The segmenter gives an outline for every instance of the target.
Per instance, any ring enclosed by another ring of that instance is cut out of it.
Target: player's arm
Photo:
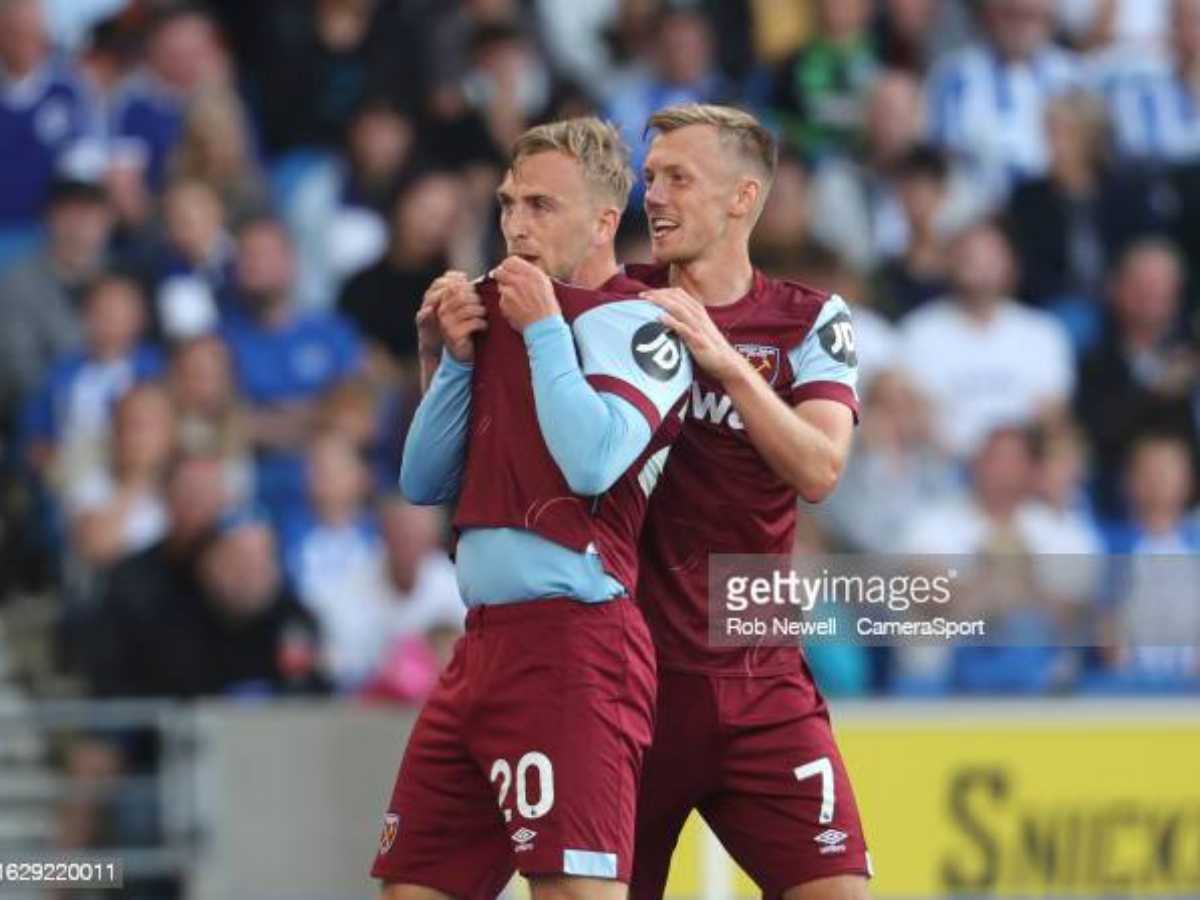
[[[533,392],[540,429],[552,456],[573,491],[590,496],[605,492],[629,467],[645,449],[666,412],[676,403],[691,380],[690,363],[672,336],[665,337],[666,352],[673,354],[670,370],[662,370],[663,379],[653,385],[637,383],[634,338],[642,325],[656,326],[655,313],[648,304],[638,302],[609,304],[579,317],[574,334],[562,317],[549,280],[531,264],[516,259],[506,261],[495,275],[501,286],[501,310],[514,328],[521,331],[529,354]]]
[[[674,288],[646,294],[665,310],[663,321],[685,340],[696,363],[720,380],[744,424],[748,438],[774,472],[808,502],[820,502],[833,491],[842,472],[851,445],[857,401],[854,394],[855,368],[847,308],[838,297],[827,301],[805,341],[789,355],[796,378],[792,386],[793,407],[788,405],[716,328],[702,304]],[[837,344],[839,333],[846,344]]]
[[[482,304],[469,284],[463,283],[458,288],[446,292],[439,301],[436,315],[445,343],[440,362],[433,371],[429,387],[414,416],[404,445],[400,481],[402,493],[412,503],[426,505],[447,503],[457,496],[465,460],[470,408],[474,350],[474,335],[486,328],[486,314]]]
[[[446,352],[437,367],[429,386],[415,414],[405,441],[400,478],[401,490],[406,499],[415,504],[432,505],[447,503],[457,496],[464,464],[470,407],[472,366],[461,363]]]

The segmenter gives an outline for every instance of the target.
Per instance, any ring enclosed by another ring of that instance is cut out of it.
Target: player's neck
[[[750,292],[753,282],[754,274],[747,247],[739,246],[732,252],[709,257],[703,257],[684,263],[672,264],[670,274],[670,285],[683,289],[707,306],[721,306],[734,303]]]
[[[572,274],[571,283],[580,287],[591,290],[599,289],[620,271],[615,255],[615,248],[611,245],[589,255]]]

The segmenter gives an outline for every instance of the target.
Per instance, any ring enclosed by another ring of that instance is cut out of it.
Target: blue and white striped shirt
[[[927,85],[930,117],[929,125],[931,140],[963,157],[996,200],[1002,200],[1016,183],[1044,174],[1049,163],[1045,136],[1044,115],[1048,101],[1080,83],[1080,68],[1075,55],[1049,44],[1026,60],[1017,62],[1004,59],[991,45],[980,43],[947,55],[932,71]]]
[[[1160,162],[1178,163],[1200,159],[1200,94],[1169,66],[1122,65],[1096,76],[1096,87],[1105,100],[1112,123],[1117,153],[1121,158]]]

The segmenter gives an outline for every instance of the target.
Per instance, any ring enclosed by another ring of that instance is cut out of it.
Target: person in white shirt
[[[1002,645],[1009,642],[1039,652],[1014,651],[1010,658],[1030,671],[974,682],[970,674],[973,665],[987,660],[1000,647],[910,646],[896,648],[896,677],[902,691],[944,689],[966,673],[966,683],[976,689],[989,682],[996,690],[1042,689],[1074,677],[1076,662],[1065,641],[1068,629],[1094,591],[1099,568],[1087,565],[1089,561],[1061,555],[1079,552],[1061,523],[1046,515],[1043,505],[1034,499],[1033,488],[1037,480],[1033,434],[1020,426],[1002,425],[989,432],[971,463],[969,492],[938,502],[915,512],[899,543],[901,552],[917,555],[916,568],[954,569],[956,574],[948,614],[963,620],[986,619],[988,637]]]
[[[337,432],[325,432],[311,445],[308,456],[310,510],[289,519],[284,526],[284,556],[287,572],[302,603],[314,613],[321,625],[323,650],[329,671],[341,690],[354,690],[363,684],[384,660],[392,644],[399,639],[424,635],[429,629],[449,623],[461,627],[466,617],[452,564],[438,549],[439,523],[437,512],[388,501],[378,512],[366,503],[370,483],[367,470],[348,439]]]
[[[954,295],[925,304],[901,320],[898,360],[931,401],[935,435],[946,450],[961,460],[972,453],[991,429],[1001,423],[1027,423],[1063,407],[1073,391],[1075,375],[1073,354],[1064,327],[1050,315],[1021,305],[1008,296],[1015,281],[1013,255],[1007,240],[997,226],[984,222],[972,226],[957,238],[951,250],[950,275]]]

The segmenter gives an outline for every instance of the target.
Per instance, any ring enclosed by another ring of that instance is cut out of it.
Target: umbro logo
[[[844,842],[849,838],[847,834],[839,830],[830,828],[824,831],[814,837],[814,841],[821,845],[819,852],[823,855],[835,854],[845,852]]]
[[[512,841],[516,844],[515,853],[533,849],[531,843],[536,836],[537,832],[527,828],[522,827],[511,835]]]

